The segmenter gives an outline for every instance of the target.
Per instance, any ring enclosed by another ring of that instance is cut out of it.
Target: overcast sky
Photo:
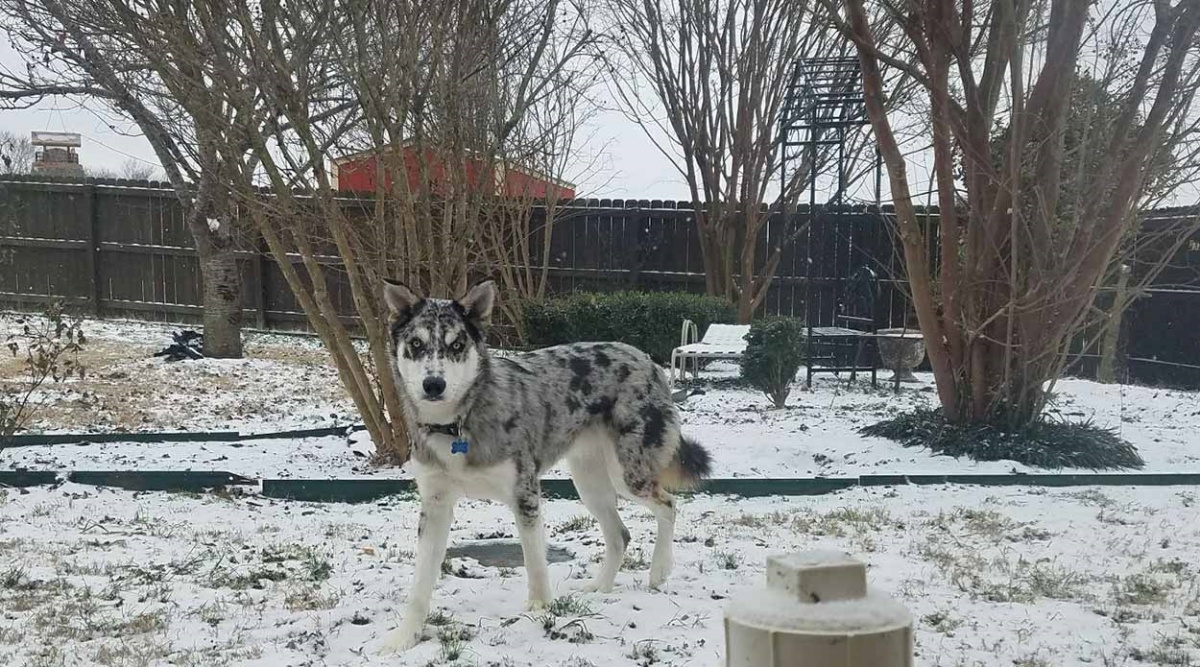
[[[686,199],[690,197],[682,177],[637,124],[616,111],[600,111],[584,131],[585,138],[575,165],[565,176],[576,184],[578,196],[647,199]],[[119,172],[123,162],[134,160],[158,166],[151,149],[132,124],[98,104],[81,105],[67,100],[49,100],[33,108],[17,111],[0,111],[0,129],[26,136],[33,130],[77,132],[82,135],[81,162],[85,167]],[[913,146],[910,150],[908,169],[911,190],[920,201],[930,189],[929,154]],[[1182,205],[1200,202],[1200,183],[1177,192],[1170,204]],[[21,58],[8,43],[0,43],[0,64],[6,67],[20,66]],[[855,194],[860,198],[874,199],[873,186]],[[882,195],[886,202],[888,195],[885,177]]]
[[[600,112],[587,130],[587,140],[577,167],[567,177],[576,182],[581,195],[604,197],[676,199],[688,198],[688,191],[679,174],[646,137],[638,126],[617,112]],[[83,145],[79,151],[81,163],[88,168],[118,170],[124,162],[134,159],[158,166],[152,150],[133,125],[95,104],[84,108],[68,100],[45,101],[32,109],[16,111],[0,111],[0,128],[25,137],[32,131],[64,131],[81,133]],[[6,67],[20,66],[21,58],[6,42],[0,44],[0,62]]]

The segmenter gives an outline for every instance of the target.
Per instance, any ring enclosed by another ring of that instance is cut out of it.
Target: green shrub
[[[613,293],[577,293],[528,305],[525,309],[525,324],[528,346],[539,347],[576,342],[619,341],[632,345],[646,352],[659,364],[668,364],[673,349],[679,345],[682,320],[687,319],[695,322],[701,334],[713,323],[736,323],[736,312],[729,302],[720,298],[688,293],[670,292],[617,292]]]
[[[762,391],[772,400],[775,407],[782,408],[790,392],[790,386],[803,362],[803,346],[804,326],[798,318],[770,318],[755,322],[746,338],[748,345],[741,362],[741,378],[748,384]]]
[[[1145,465],[1137,450],[1114,430],[1097,426],[1089,422],[1071,422],[1044,418],[1015,431],[991,424],[958,424],[947,421],[941,409],[918,408],[912,412],[902,413],[884,421],[861,428],[860,434],[891,439],[907,447],[927,448],[936,454],[967,458],[979,461],[1011,460],[1042,468],[1138,469]]]

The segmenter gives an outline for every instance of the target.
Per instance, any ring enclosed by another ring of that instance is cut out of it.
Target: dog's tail
[[[703,446],[688,437],[681,437],[681,441],[673,459],[660,477],[660,484],[669,491],[688,491],[696,489],[711,472],[711,455]]]

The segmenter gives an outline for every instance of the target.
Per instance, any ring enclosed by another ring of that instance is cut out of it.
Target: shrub
[[[736,311],[726,299],[680,292],[618,292],[614,293],[577,293],[528,305],[525,310],[526,343],[534,348],[576,342],[617,341],[632,345],[646,352],[659,364],[668,364],[673,349],[679,344],[682,321],[686,319],[694,321],[702,334],[711,323],[732,323],[736,321]]]
[[[67,318],[60,304],[53,304],[45,311],[44,318],[32,322],[27,318],[16,319],[20,330],[6,335],[5,346],[14,358],[21,358],[22,370],[20,375],[0,383],[0,446],[6,445],[9,437],[26,427],[36,405],[35,396],[39,388],[47,382],[59,383],[73,377],[83,377],[85,371],[76,358],[86,342],[79,320]]]
[[[772,400],[775,407],[782,408],[790,392],[790,386],[803,362],[803,346],[804,326],[798,318],[770,318],[755,322],[746,338],[748,345],[741,362],[741,375],[745,382],[762,391]]]
[[[1135,469],[1144,467],[1144,461],[1133,446],[1124,440],[1113,430],[1100,427],[1088,422],[1071,422],[1060,420],[1042,419],[1015,431],[991,424],[955,424],[946,420],[941,409],[918,409],[860,429],[860,433],[894,440],[907,447],[926,447],[935,453],[981,461],[1011,460],[1043,468]]]

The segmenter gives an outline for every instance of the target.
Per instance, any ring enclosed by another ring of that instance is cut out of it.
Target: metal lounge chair
[[[698,332],[696,325],[689,320],[684,320],[681,333],[681,345],[673,350],[670,365],[670,377],[672,381],[686,379],[686,365],[690,359],[693,363],[693,377],[698,376],[700,359],[716,359],[739,360],[743,355],[747,345],[745,337],[750,331],[750,325],[710,324],[701,340],[697,340]]]

